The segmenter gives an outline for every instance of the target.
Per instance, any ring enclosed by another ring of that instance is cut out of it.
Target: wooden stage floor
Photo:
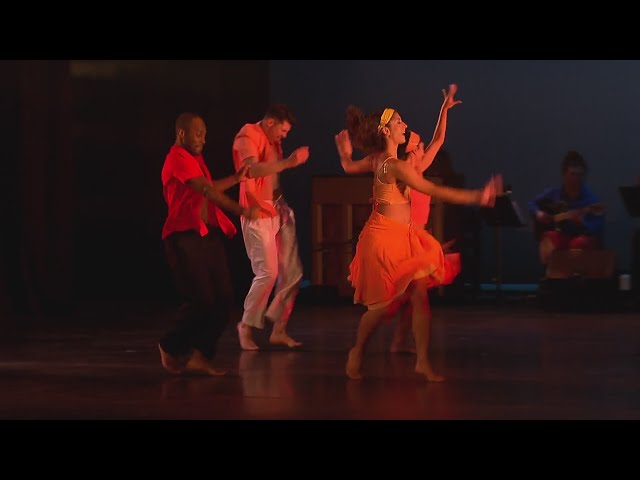
[[[291,335],[305,342],[298,352],[268,347],[266,333],[255,336],[263,348],[260,352],[241,352],[231,324],[221,341],[217,365],[231,369],[226,377],[180,377],[166,373],[160,366],[157,341],[174,310],[163,305],[106,305],[76,313],[73,317],[16,323],[4,330],[0,346],[0,419],[8,419],[355,419],[640,419],[640,313],[576,313],[548,312],[534,306],[515,303],[496,306],[434,306],[431,358],[438,372],[448,377],[443,384],[430,384],[413,372],[414,356],[387,353],[392,327],[384,325],[375,335],[366,354],[362,381],[347,380],[343,367],[362,309],[347,304],[296,305],[290,324]]]

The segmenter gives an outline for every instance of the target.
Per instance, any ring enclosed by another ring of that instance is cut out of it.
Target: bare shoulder
[[[402,170],[410,166],[407,161],[404,161],[394,157],[388,157],[384,158],[383,156],[383,162],[381,163],[386,163],[390,169],[394,170],[397,169]]]
[[[397,158],[389,156],[385,154],[376,154],[376,155],[372,157],[372,164],[375,166],[380,166],[384,164],[391,165],[395,164],[396,163],[401,161],[397,159]]]

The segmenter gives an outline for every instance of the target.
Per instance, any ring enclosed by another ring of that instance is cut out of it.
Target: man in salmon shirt
[[[176,140],[166,157],[161,175],[163,187],[163,194],[168,206],[168,214],[162,233],[167,259],[183,302],[174,324],[159,342],[162,365],[171,373],[193,372],[222,376],[225,372],[214,367],[212,361],[215,355],[217,343],[229,319],[229,301],[232,296],[231,283],[222,236],[232,237],[236,232],[234,225],[217,206],[247,218],[258,218],[259,207],[242,206],[221,192],[236,184],[246,180],[247,168],[241,168],[235,174],[220,180],[213,181],[202,155],[206,134],[206,124],[199,115],[192,113],[183,113],[176,119]]]
[[[286,329],[302,277],[302,267],[298,252],[294,213],[283,198],[279,180],[279,173],[286,169],[297,167],[308,160],[310,149],[306,146],[300,147],[284,158],[281,144],[295,123],[295,116],[285,104],[275,104],[270,106],[262,120],[256,123],[244,125],[236,135],[233,145],[233,158],[236,169],[249,166],[248,179],[240,185],[239,203],[244,207],[258,206],[262,210],[258,219],[241,216],[241,225],[247,253],[255,276],[245,300],[242,320],[237,325],[240,345],[243,350],[259,350],[252,336],[252,328],[264,329],[265,317],[274,323],[269,343],[283,345],[293,348],[302,345],[287,334]],[[267,310],[267,303],[275,284],[275,296]]]

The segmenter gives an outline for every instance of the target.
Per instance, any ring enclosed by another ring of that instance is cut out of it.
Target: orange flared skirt
[[[457,253],[445,255],[439,242],[426,231],[413,228],[410,224],[398,223],[373,210],[359,237],[354,258],[350,265],[350,273],[348,278],[355,290],[354,303],[360,303],[372,310],[386,307],[405,292],[411,282],[416,279],[427,277],[429,288],[451,283],[460,271],[460,255]]]

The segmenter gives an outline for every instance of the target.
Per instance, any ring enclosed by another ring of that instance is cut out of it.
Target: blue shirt
[[[528,202],[529,211],[534,218],[540,210],[550,214],[561,213],[565,211],[583,208],[593,204],[599,203],[597,196],[584,184],[577,198],[571,199],[568,197],[562,188],[549,188]],[[561,221],[557,226],[561,232],[571,236],[587,235],[596,237],[602,242],[604,230],[604,215],[589,212],[584,215],[582,224],[569,220]]]

